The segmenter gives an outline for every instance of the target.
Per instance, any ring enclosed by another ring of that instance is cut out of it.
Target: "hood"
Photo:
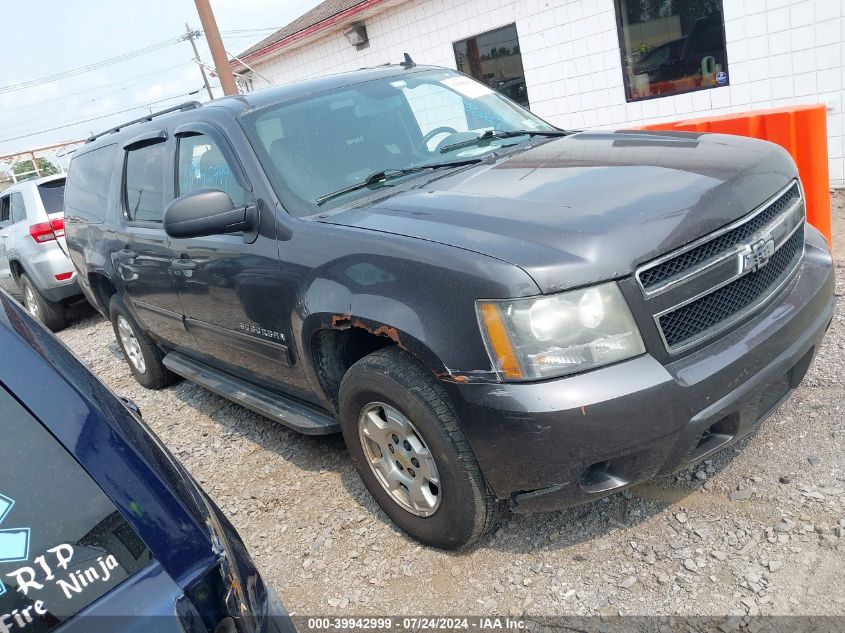
[[[477,252],[514,264],[527,272],[544,293],[629,275],[640,264],[694,240],[750,212],[797,176],[791,157],[776,145],[748,138],[713,134],[622,131],[601,133],[581,132],[545,143],[490,164],[478,165],[385,198],[371,205],[347,209],[322,217],[320,221],[423,239]]]

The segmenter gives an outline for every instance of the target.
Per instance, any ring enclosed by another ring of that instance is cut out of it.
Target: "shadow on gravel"
[[[99,320],[103,318],[90,303],[86,301],[82,301],[66,309],[69,324],[76,324],[76,322],[95,317]]]
[[[583,505],[556,512],[523,515],[506,513],[492,535],[469,548],[450,554],[454,556],[465,556],[479,550],[490,549],[519,554],[563,549],[591,541],[598,541],[598,551],[610,548],[610,542],[603,538],[620,530],[633,530],[640,524],[700,490],[703,483],[695,478],[693,469],[674,475],[657,478],[629,489],[624,495],[620,493]],[[198,409],[222,426],[224,434],[238,435],[254,443],[264,450],[274,453],[303,470],[311,472],[330,471],[338,473],[345,490],[361,511],[372,515],[410,543],[416,544],[392,523],[370,496],[351,463],[342,435],[314,436],[301,435],[187,381],[183,381],[174,387],[174,395],[188,406]],[[711,456],[708,461],[714,472],[707,477],[713,477],[726,467],[758,432],[759,427],[737,444]]]

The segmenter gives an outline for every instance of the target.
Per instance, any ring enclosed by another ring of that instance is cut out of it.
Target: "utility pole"
[[[210,86],[205,68],[200,59],[198,51],[196,46],[195,39],[199,36],[199,32],[191,29],[186,22],[186,36],[192,47],[194,54],[194,58],[198,65],[201,72],[204,84],[209,96],[210,101],[214,99],[214,97]]]
[[[225,95],[235,95],[239,93],[220,35],[215,18],[208,0],[194,0],[208,44],[223,91]]]

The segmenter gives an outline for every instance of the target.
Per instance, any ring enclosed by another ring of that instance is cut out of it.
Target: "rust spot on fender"
[[[401,342],[397,331],[395,328],[386,326],[387,325],[381,325],[372,333],[378,336],[385,336],[401,346]]]
[[[341,314],[332,316],[331,323],[332,327],[349,327],[352,319],[351,315],[347,314]]]
[[[451,374],[447,372],[436,373],[435,376],[437,379],[451,382],[466,383],[469,381],[468,377],[464,375],[457,375]]]
[[[339,315],[332,318],[332,323],[334,326],[347,327],[362,329],[374,335],[386,337],[404,349],[397,329],[383,324],[374,329],[361,319],[356,319],[353,321],[351,315]]]

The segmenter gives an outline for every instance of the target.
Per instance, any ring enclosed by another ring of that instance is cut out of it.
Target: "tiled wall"
[[[810,103],[828,103],[828,145],[831,185],[845,187],[845,118],[842,111],[845,104],[845,0],[723,0],[730,86],[631,103],[625,101],[615,13],[612,0],[409,0],[366,20],[370,47],[360,52],[348,44],[340,31],[256,65],[257,71],[275,83],[400,61],[406,51],[418,62],[456,68],[452,42],[514,22],[517,26],[531,107],[539,115],[564,128],[613,128],[684,118]],[[256,78],[256,88],[265,83]]]

